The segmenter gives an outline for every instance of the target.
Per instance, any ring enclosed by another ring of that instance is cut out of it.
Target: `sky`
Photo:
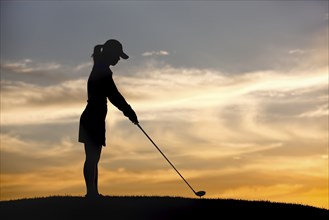
[[[77,141],[79,119],[87,100],[86,83],[92,67],[91,55],[95,46],[113,38],[122,42],[124,51],[131,57],[127,60],[121,60],[117,66],[111,67],[118,89],[135,111],[143,128],[194,189],[207,191],[205,198],[227,198],[304,204],[328,209],[328,79],[328,1],[17,1],[1,1],[0,21],[1,25],[1,150],[1,200],[57,195],[85,195],[85,188],[82,170],[85,156],[83,145]],[[106,195],[146,195],[196,197],[193,193],[141,131],[124,116],[119,110],[108,102],[108,114],[106,120],[106,146],[103,150],[99,166],[99,191]]]

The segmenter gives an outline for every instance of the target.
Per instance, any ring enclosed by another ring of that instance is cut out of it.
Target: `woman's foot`
[[[90,193],[91,194],[87,194],[86,193],[85,198],[92,199],[100,199],[105,197],[101,194],[97,193],[92,194]]]

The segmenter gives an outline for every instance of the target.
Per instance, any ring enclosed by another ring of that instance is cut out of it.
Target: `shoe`
[[[101,194],[87,194],[86,193],[85,198],[90,199],[100,199],[106,197]]]
[[[100,198],[104,198],[105,196],[101,194],[98,194],[99,199]]]

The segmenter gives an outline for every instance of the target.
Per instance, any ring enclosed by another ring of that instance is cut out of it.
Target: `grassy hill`
[[[316,220],[325,219],[329,219],[329,210],[308,206],[296,204],[278,203],[263,201],[255,201],[224,199],[206,199],[174,197],[142,196],[129,196],[127,197],[109,196],[96,200],[89,200],[82,197],[68,196],[50,196],[52,197],[24,199],[4,201],[0,201],[0,215],[2,220],[9,219],[56,219],[60,220],[69,219],[76,219],[90,216],[94,217],[99,216],[109,219],[113,219],[124,220],[128,219],[145,220],[185,219],[189,218],[198,219],[262,219],[312,219]]]

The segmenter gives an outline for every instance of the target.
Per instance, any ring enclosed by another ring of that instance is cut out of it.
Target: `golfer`
[[[98,163],[100,159],[102,147],[106,147],[105,132],[105,121],[107,113],[107,99],[123,113],[133,124],[138,124],[137,115],[118,90],[112,77],[113,74],[109,66],[115,66],[121,58],[124,59],[128,59],[128,55],[123,52],[123,48],[121,43],[114,39],[110,39],[104,44],[95,46],[92,56],[94,63],[89,78],[88,77],[87,90],[88,98],[86,107],[81,115],[79,125],[79,136],[78,141],[84,143],[85,155],[85,160],[83,170],[84,177],[86,185],[86,193],[85,197],[90,198],[98,198],[102,196],[98,191]]]

